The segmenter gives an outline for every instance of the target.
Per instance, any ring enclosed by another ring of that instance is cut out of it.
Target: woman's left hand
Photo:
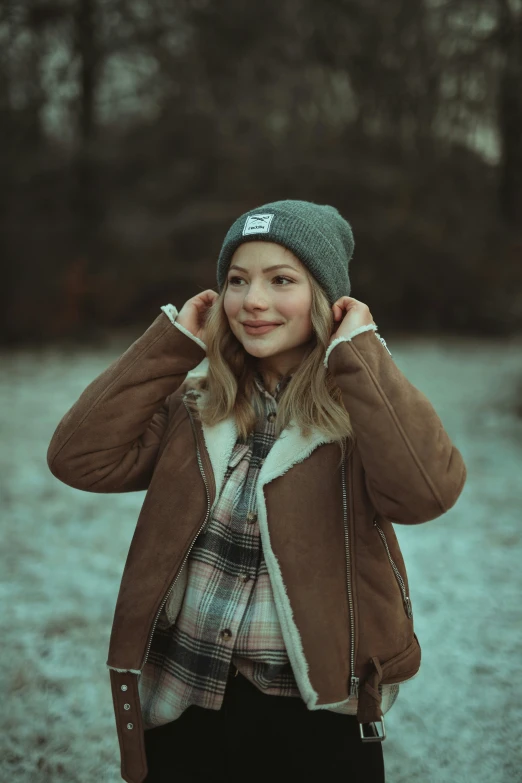
[[[334,321],[334,330],[331,335],[330,344],[336,339],[340,337],[348,337],[351,332],[364,325],[375,324],[369,308],[366,304],[352,297],[347,296],[343,296],[336,301],[332,306]],[[337,322],[340,325],[336,326]]]

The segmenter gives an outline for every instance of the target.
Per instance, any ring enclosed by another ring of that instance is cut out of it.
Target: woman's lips
[[[264,334],[276,328],[279,324],[271,324],[264,326],[254,327],[243,324],[245,331],[249,334],[257,335],[258,334]]]

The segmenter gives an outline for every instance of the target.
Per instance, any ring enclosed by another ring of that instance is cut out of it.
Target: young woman
[[[187,301],[180,310],[168,303],[142,336],[90,384],[60,422],[47,451],[51,473],[72,487],[91,492],[147,491],[126,562],[115,611],[108,660],[124,780],[133,783],[184,780],[315,780],[340,775],[351,783],[384,782],[384,716],[397,698],[399,683],[414,677],[420,668],[421,650],[414,630],[408,578],[392,523],[417,524],[439,517],[455,504],[466,480],[466,466],[428,399],[398,369],[366,304],[350,296],[348,268],[354,245],[351,227],[333,207],[288,200],[266,204],[239,217],[227,233],[217,263],[218,292],[206,290]]]

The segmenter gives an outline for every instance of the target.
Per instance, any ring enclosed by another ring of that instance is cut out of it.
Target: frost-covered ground
[[[408,570],[416,631],[424,654],[419,676],[403,686],[397,702],[385,718],[388,737],[384,744],[387,783],[511,783],[522,780],[522,684],[522,567],[522,421],[514,411],[522,412],[522,341],[428,340],[386,339],[399,368],[430,398],[468,465],[468,481],[456,506],[442,518],[411,528],[396,526]],[[2,532],[0,588],[1,655],[0,782],[115,783],[120,780],[118,747],[105,660],[114,605],[125,558],[144,493],[106,496],[80,492],[63,485],[51,475],[46,464],[46,449],[57,423],[86,385],[130,343],[119,338],[100,349],[52,348],[0,357],[0,411],[2,438],[0,479]]]

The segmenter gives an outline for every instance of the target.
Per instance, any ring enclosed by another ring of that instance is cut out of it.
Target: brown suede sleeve
[[[60,421],[52,437],[47,453],[47,463],[53,475],[68,485],[81,490],[104,493],[113,493],[143,490],[149,485],[158,451],[168,418],[168,398],[181,386],[188,372],[196,367],[205,357],[205,352],[199,345],[176,328],[162,311],[145,332],[118,358],[87,386],[78,399]]]
[[[390,355],[371,330],[359,334],[349,341],[343,341],[334,346],[328,358],[328,367],[341,391],[346,409],[350,415],[365,472],[366,488],[377,512],[391,521],[405,524],[417,524],[439,517],[454,505],[463,488],[467,473],[461,453],[452,443],[439,417],[427,397],[406,378]]]

